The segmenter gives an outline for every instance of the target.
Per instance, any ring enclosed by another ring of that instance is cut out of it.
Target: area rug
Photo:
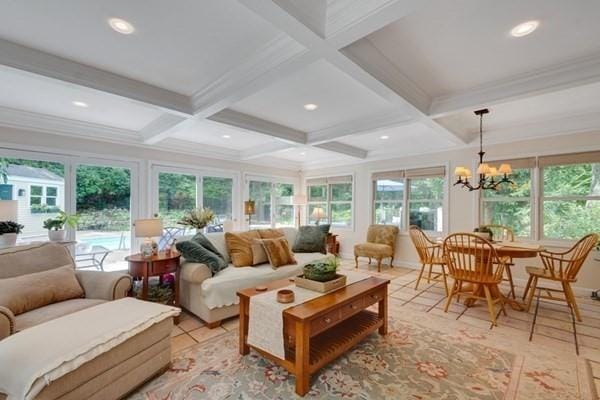
[[[515,384],[513,377],[514,366],[519,362],[519,357],[509,352],[495,349],[471,342],[467,336],[448,335],[417,325],[391,320],[389,334],[384,337],[374,333],[351,351],[320,371],[311,381],[311,391],[304,398],[333,399],[502,399],[512,398]],[[299,398],[294,391],[294,376],[255,353],[242,357],[238,353],[238,331],[231,331],[212,340],[195,346],[175,355],[170,370],[140,389],[131,399],[165,400],[188,399],[289,399]]]

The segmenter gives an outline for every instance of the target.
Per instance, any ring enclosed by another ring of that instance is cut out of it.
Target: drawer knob
[[[324,319],[325,323],[327,323],[327,324],[331,323],[331,319],[328,317]]]
[[[357,309],[357,306],[353,304],[349,307],[354,310]]]
[[[379,295],[371,295],[372,298],[376,300],[379,299]]]

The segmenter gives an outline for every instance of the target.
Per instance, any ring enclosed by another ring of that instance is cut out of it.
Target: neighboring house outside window
[[[353,177],[349,175],[332,177],[308,179],[306,182],[307,186],[308,202],[307,218],[309,223],[316,223],[313,213],[318,207],[324,211],[325,217],[319,222],[328,223],[335,227],[344,228],[352,228],[353,224]]]

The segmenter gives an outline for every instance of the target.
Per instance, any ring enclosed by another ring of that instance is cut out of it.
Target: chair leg
[[[529,312],[533,298],[535,294],[535,291],[537,287],[537,283],[538,279],[537,276],[534,276],[533,278],[531,287],[529,289],[529,296],[526,307],[526,312]]]
[[[394,257],[391,257],[390,262],[390,269],[393,268],[393,263]]]
[[[432,271],[433,263],[430,263],[429,266],[428,274],[427,279],[427,283],[429,284],[431,280]]]
[[[443,263],[441,266],[443,279],[446,296],[450,295],[449,294],[448,284],[447,280],[447,276],[445,270],[445,266]]]
[[[524,290],[523,296],[522,299],[524,302],[527,297],[528,292],[533,278],[533,275],[530,275],[528,279],[528,281]]]
[[[462,281],[460,281],[458,287],[457,299],[457,303],[461,302],[460,301],[460,294],[462,291]]]
[[[457,290],[458,285],[458,281],[455,281],[453,286],[452,289],[447,297],[447,299],[445,307],[444,312],[447,313],[451,302],[453,297]]]
[[[538,313],[539,305],[540,301],[541,291],[540,289],[540,293],[538,293],[537,299],[536,306],[530,332],[529,341],[531,341],[533,336],[534,330],[535,325]],[[535,293],[535,288],[532,289],[532,293]]]
[[[425,269],[425,265],[423,262],[421,270],[418,277],[417,282],[416,280],[415,290],[417,290],[421,279]]]
[[[513,299],[516,299],[514,284],[512,274],[511,267],[509,266],[508,265],[505,269],[507,273],[508,281],[509,279],[510,289],[511,287],[510,292]]]
[[[358,256],[355,256],[355,268],[358,268]]]
[[[497,326],[495,310],[494,303],[493,299],[492,299],[490,291],[487,285],[483,285],[484,290],[486,298],[491,321],[493,326]]]
[[[382,260],[380,257],[377,261],[377,268],[378,272],[381,272],[381,264]]]
[[[572,308],[574,312],[578,322],[582,322],[581,314],[576,301],[574,294],[570,285],[571,284],[567,282],[563,282],[563,287],[566,293],[568,302]]]
[[[370,256],[368,259],[370,260],[368,262],[370,266],[372,260]]]

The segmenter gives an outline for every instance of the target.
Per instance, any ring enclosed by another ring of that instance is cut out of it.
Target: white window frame
[[[371,221],[375,224],[380,224],[376,219],[377,203],[381,203],[402,204],[402,212],[400,218],[400,225],[390,224],[396,226],[402,231],[407,231],[407,223],[406,210],[408,201],[407,178],[403,177],[404,178],[387,179],[399,182],[402,181],[404,185],[403,191],[402,200],[387,200],[385,201],[377,200],[377,183],[379,180],[371,180],[372,189],[372,193],[371,206],[372,210],[371,215]]]
[[[44,200],[46,205],[50,206],[55,207],[57,202],[58,202],[58,197],[59,190],[58,186],[50,185],[48,185],[44,187],[44,196],[45,194]],[[52,196],[53,195],[48,195],[48,189],[51,188],[52,188],[56,190],[56,195]],[[50,198],[54,198],[55,200],[55,204],[53,205],[48,205],[48,199]]]
[[[426,233],[434,235],[442,234],[446,231],[447,221],[447,211],[446,206],[447,190],[446,190],[448,183],[447,172],[445,176],[414,177],[409,177],[405,178],[405,191],[406,205],[404,209],[405,224],[405,231],[408,231],[410,224],[410,202],[440,202],[442,209],[442,231],[432,230],[424,230]],[[411,191],[410,186],[412,180],[427,179],[432,179],[434,178],[441,178],[443,181],[443,190],[442,188],[443,198],[439,200],[435,199],[430,199],[410,200],[410,194]]]
[[[30,184],[29,187],[29,207],[33,206],[32,201],[33,198],[39,198],[40,200],[39,206],[43,206],[44,204],[44,196],[45,190],[44,185],[40,184]],[[41,190],[41,194],[39,195],[33,195],[33,190],[34,186],[36,188],[40,188]]]
[[[249,189],[250,181],[265,182],[271,184],[270,199],[271,210],[270,215],[270,228],[276,228],[277,226],[276,199],[277,197],[274,189],[276,184],[291,184],[293,187],[293,195],[299,193],[298,179],[290,177],[258,175],[250,174],[244,174],[244,201],[249,200]],[[248,223],[248,218],[243,213],[243,202],[241,203],[242,215],[244,215],[243,228],[250,229],[251,227]],[[295,225],[296,218],[295,217],[298,211],[297,206],[293,206],[294,222],[290,227]]]
[[[334,228],[338,230],[354,231],[355,223],[355,214],[356,184],[355,186],[356,179],[354,173],[341,173],[341,174],[321,176],[312,176],[305,179],[304,184],[307,200],[306,212],[304,216],[304,224],[310,224],[310,204],[326,204],[327,223],[330,224],[332,229]],[[332,185],[338,184],[338,182],[315,185],[309,185],[307,182],[312,179],[327,179],[341,177],[345,177],[347,176],[351,176],[352,182],[339,182],[339,184],[345,184],[350,183],[351,185],[352,200],[348,201],[332,201]],[[332,222],[332,204],[350,204],[351,210],[350,226],[346,226],[334,225]],[[326,201],[310,201],[310,186],[326,186]]]

